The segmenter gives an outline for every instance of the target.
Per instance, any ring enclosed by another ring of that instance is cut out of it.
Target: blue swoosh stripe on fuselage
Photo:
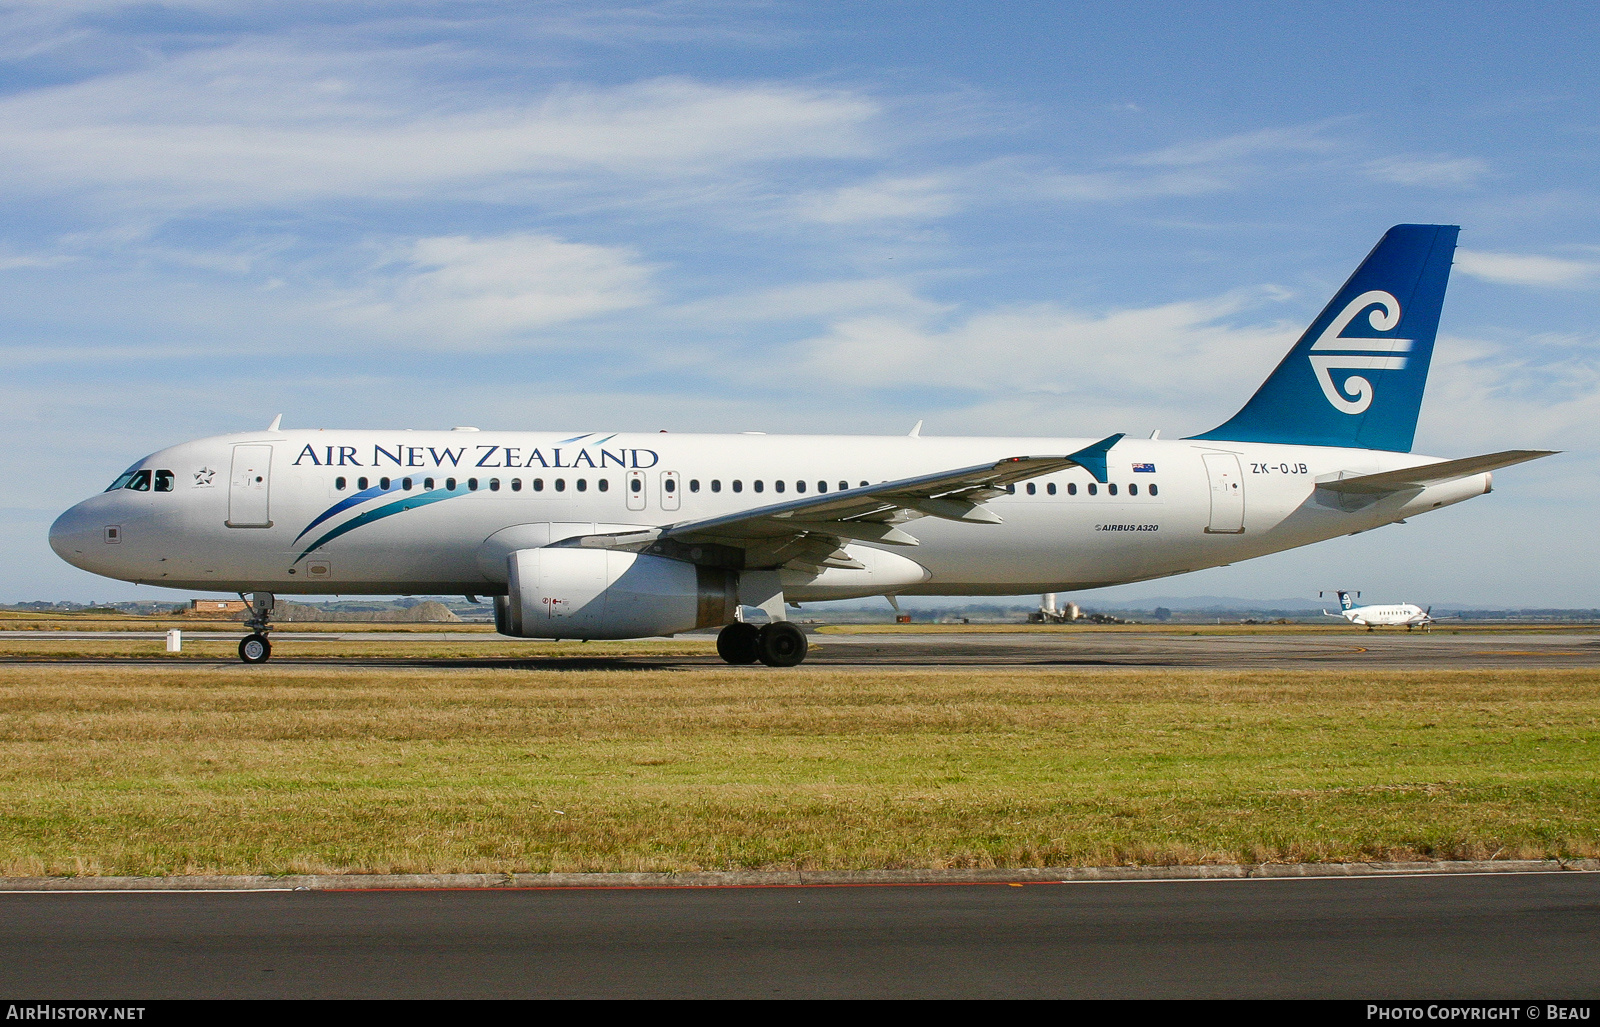
[[[299,533],[294,541],[297,542],[319,524],[351,507],[367,500],[401,488],[397,480],[392,487],[386,490],[379,487],[375,487],[363,490],[335,504],[318,516]]]
[[[459,486],[456,490],[438,489],[402,499],[365,512],[326,533],[297,557],[295,563],[303,559],[311,552],[340,536],[357,528],[405,510],[468,494],[469,490]]]

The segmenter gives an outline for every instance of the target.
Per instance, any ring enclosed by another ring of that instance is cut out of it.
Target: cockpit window
[[[154,492],[173,492],[175,477],[173,472],[169,469],[158,469],[154,475]]]
[[[125,488],[137,491],[149,491],[151,487],[151,480],[152,472],[148,469],[135,472],[124,486]]]
[[[119,476],[107,489],[106,492],[118,490],[125,487],[132,479],[136,472],[132,471],[128,471]]]

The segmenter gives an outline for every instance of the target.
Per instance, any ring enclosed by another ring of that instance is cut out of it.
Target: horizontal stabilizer
[[[1375,495],[1415,490],[1555,454],[1556,451],[1513,450],[1455,460],[1432,463],[1399,470],[1358,476],[1318,483],[1316,487],[1338,493]]]

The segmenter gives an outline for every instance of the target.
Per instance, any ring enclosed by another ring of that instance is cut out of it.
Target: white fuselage
[[[1426,611],[1412,604],[1398,604],[1396,605],[1372,605],[1342,610],[1340,616],[1353,624],[1367,626],[1415,626],[1429,623],[1432,619]]]
[[[299,430],[243,433],[185,443],[157,452],[134,466],[171,485],[167,491],[114,489],[77,504],[52,527],[51,544],[69,563],[108,577],[184,589],[315,594],[503,594],[505,546],[485,546],[497,534],[517,545],[544,545],[570,536],[697,520],[813,494],[1022,456],[1075,453],[1093,439],[640,434],[583,435],[532,432]],[[1387,524],[1490,491],[1489,473],[1361,502],[1316,489],[1316,482],[1434,463],[1436,458],[1394,452],[1267,444],[1123,439],[1111,451],[1104,485],[1079,466],[1042,476],[986,503],[1004,522],[984,525],[925,516],[901,525],[920,546],[852,543],[852,551],[878,549],[903,559],[819,574],[783,572],[786,598],[800,602],[878,594],[997,595],[1071,591],[1165,576],[1236,562]],[[380,516],[371,502],[335,510],[360,492],[363,478],[370,489],[386,478],[392,491]],[[905,559],[923,569],[908,579]]]

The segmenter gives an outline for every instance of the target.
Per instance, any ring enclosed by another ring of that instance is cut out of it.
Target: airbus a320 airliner
[[[1399,225],[1387,233],[1247,404],[1221,427],[1187,439],[1085,439],[887,437],[445,431],[265,430],[185,442],[137,461],[103,493],[70,508],[51,526],[50,543],[63,560],[101,575],[144,584],[250,594],[249,634],[238,647],[244,662],[265,662],[275,594],[456,594],[493,596],[497,629],[508,636],[550,639],[627,639],[721,626],[717,650],[728,663],[800,664],[807,639],[785,616],[785,604],[884,595],[1012,595],[1078,591],[1219,566],[1389,524],[1490,492],[1492,470],[1549,454],[1519,450],[1449,460],[1410,453],[1458,230],[1455,226]],[[766,611],[765,625],[744,622],[745,607]]]

